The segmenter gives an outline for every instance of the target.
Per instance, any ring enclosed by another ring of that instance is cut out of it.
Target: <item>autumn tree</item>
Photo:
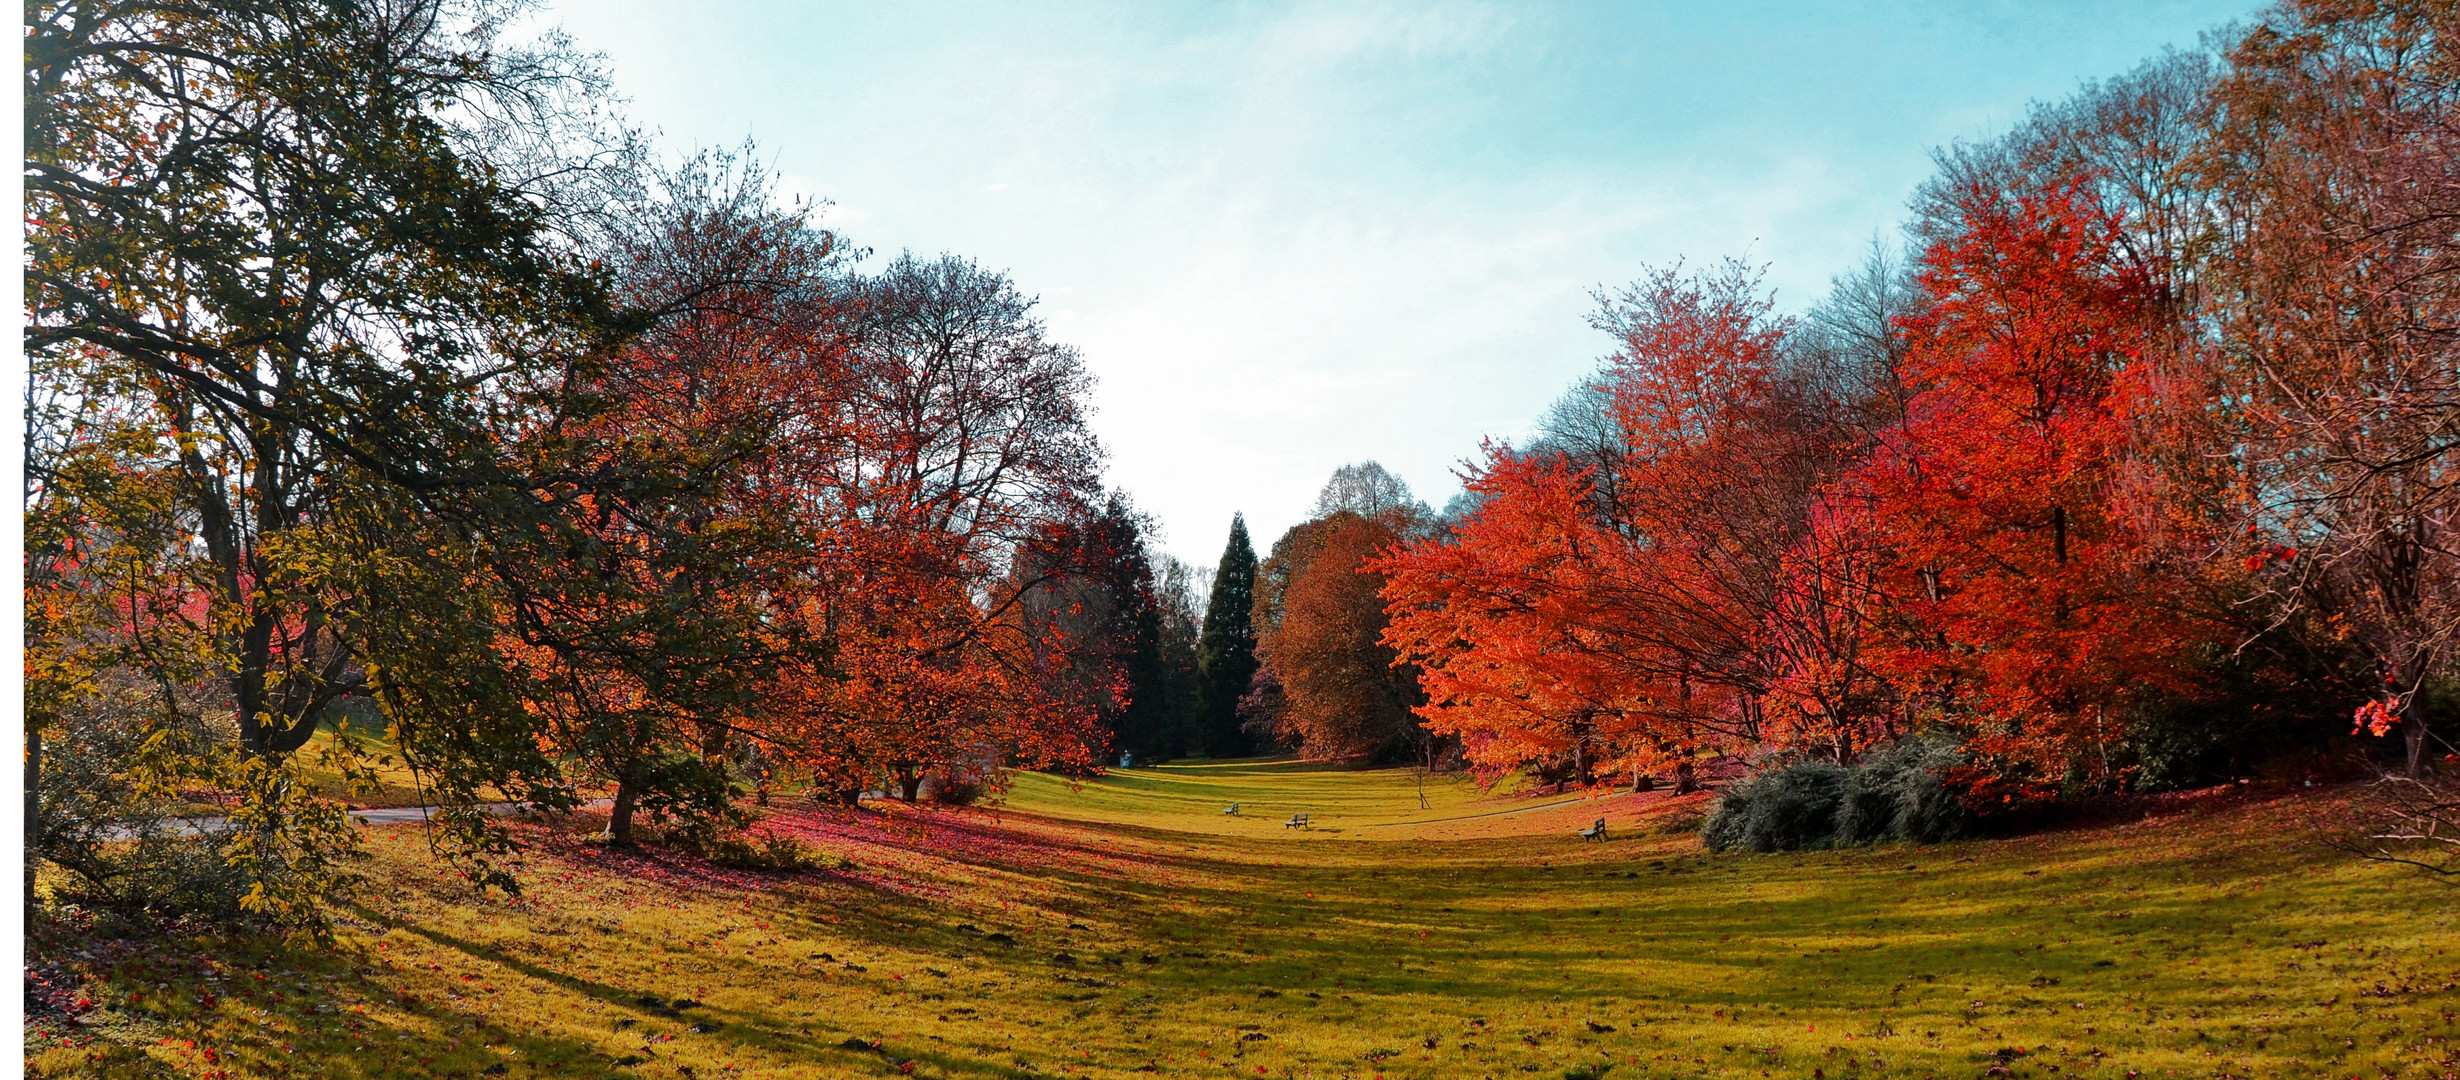
[[[1776,742],[1848,755],[1871,738],[1870,675],[1852,662],[1811,667],[1853,648],[1851,634],[1809,633],[1778,613],[1826,601],[1799,589],[1802,554],[1823,484],[1839,469],[1844,433],[1788,365],[1788,322],[1772,317],[1752,271],[1733,263],[1703,276],[1663,271],[1602,300],[1595,323],[1619,344],[1582,400],[1597,412],[1525,451],[1497,445],[1467,482],[1478,508],[1445,536],[1419,541],[1380,565],[1392,578],[1393,644],[1426,668],[1427,718],[1437,730],[1458,732],[1473,759],[1506,765],[1560,754],[1584,783],[1602,757],[1623,768],[1683,767],[1704,746]]]
[[[1382,558],[1389,620],[1384,640],[1418,666],[1426,701],[1419,710],[1429,730],[1459,739],[1468,759],[1491,771],[1551,761],[1569,761],[1575,776],[1594,769],[1599,747],[1622,746],[1663,755],[1647,764],[1687,759],[1706,736],[1689,706],[1706,702],[1687,698],[1662,709],[1659,687],[1642,668],[1620,657],[1608,627],[1614,619],[1599,606],[1588,555],[1601,540],[1586,470],[1572,471],[1560,459],[1528,457],[1497,449],[1467,483],[1482,505],[1444,536],[1420,539]]]
[[[1121,494],[1111,494],[1099,514],[1082,521],[1053,526],[1042,540],[1018,555],[1017,576],[1046,579],[1020,602],[1034,623],[1033,639],[1054,653],[1049,662],[1067,666],[1084,686],[1080,693],[1100,718],[1110,748],[1150,761],[1168,757],[1177,735],[1163,654],[1162,612],[1143,537],[1148,525]]]
[[[1319,495],[1316,518],[1295,527],[1278,540],[1258,574],[1258,656],[1275,698],[1259,717],[1274,740],[1316,758],[1410,756],[1431,768],[1439,740],[1423,728],[1414,712],[1423,699],[1414,666],[1401,662],[1383,638],[1388,618],[1381,595],[1385,575],[1369,564],[1384,550],[1426,530],[1432,515],[1398,478],[1372,461],[1337,469]]]
[[[137,478],[200,543],[156,550],[150,581],[185,580],[199,679],[158,679],[154,718],[212,716],[232,752],[218,775],[247,797],[225,853],[260,885],[249,902],[270,915],[303,913],[316,876],[287,872],[322,860],[340,832],[294,832],[293,822],[340,822],[306,804],[288,762],[346,697],[383,696],[400,745],[449,808],[441,821],[467,852],[494,845],[493,825],[467,808],[483,791],[558,806],[570,799],[521,709],[484,654],[499,613],[490,590],[467,588],[492,531],[540,512],[507,449],[508,418],[550,408],[564,374],[598,355],[611,322],[602,281],[578,260],[557,215],[573,185],[603,174],[578,125],[596,76],[571,56],[497,40],[504,12],[494,3],[371,5],[261,2],[37,4],[27,10],[27,349],[40,382],[115,408],[85,415],[108,423],[65,439],[120,456],[129,469],[55,471],[38,479],[28,516],[108,521]],[[484,158],[490,147],[514,141],[579,152],[532,173]],[[391,693],[430,679],[474,684],[450,703]],[[34,651],[54,655],[84,631],[54,626]],[[34,574],[30,602],[60,579]],[[29,553],[38,565],[60,565],[58,551]],[[57,718],[29,716],[34,738]]]
[[[1961,228],[1924,251],[1921,279],[1933,303],[1909,322],[1905,378],[1912,391],[1904,418],[1847,486],[1867,486],[1870,512],[1888,547],[1890,599],[1909,627],[1888,662],[1894,677],[1941,709],[1989,720],[1977,734],[1981,750],[2020,759],[2055,779],[2079,759],[2098,784],[2111,782],[2109,748],[2122,729],[2117,716],[2133,696],[2181,688],[2184,649],[2204,630],[2169,601],[2182,566],[2148,539],[2126,503],[2130,414],[2142,392],[2134,380],[2160,341],[2158,299],[2151,277],[2114,256],[2120,225],[2082,185],[2030,192],[1975,186],[1960,209]]]
[[[837,419],[850,392],[840,246],[835,236],[808,224],[809,207],[776,205],[766,174],[728,155],[703,154],[660,176],[654,195],[630,209],[614,255],[623,293],[644,307],[647,327],[573,390],[603,404],[593,413],[527,432],[524,452],[564,466],[566,477],[540,484],[539,494],[563,510],[560,525],[500,542],[510,551],[538,538],[505,575],[513,599],[501,648],[522,661],[529,697],[555,745],[589,780],[612,788],[609,839],[629,845],[636,811],[700,826],[731,816],[730,747],[761,715],[768,690],[813,643],[793,604],[826,533],[788,493],[799,475],[794,440],[812,440]]]
[[[772,692],[761,737],[798,765],[853,791],[884,776],[908,786],[930,772],[986,779],[1011,764],[1088,767],[1101,740],[1092,707],[1022,605],[1066,578],[1057,572],[1015,575],[1016,556],[1091,513],[1102,452],[1083,422],[1089,378],[1076,351],[1049,339],[1032,306],[1007,278],[952,255],[929,260],[906,255],[843,285],[853,313],[846,331],[843,396],[803,420],[775,467],[792,472],[778,487],[814,552],[787,595],[813,642]]]
[[[2408,775],[2427,772],[2432,741],[2420,699],[2429,684],[2451,678],[2454,634],[2460,631],[2460,563],[2454,562],[2454,416],[2460,416],[2454,325],[2460,325],[2460,271],[2449,228],[2460,194],[2460,16],[2447,4],[2287,2],[2239,41],[2212,98],[2213,131],[2195,171],[2222,217],[2223,248],[2209,276],[2216,338],[2207,345],[2212,396],[2232,407],[2213,411],[2213,443],[2232,448],[2246,541],[2235,553],[2258,572],[2284,621],[2307,616],[2369,662],[2360,729],[2402,733]]]

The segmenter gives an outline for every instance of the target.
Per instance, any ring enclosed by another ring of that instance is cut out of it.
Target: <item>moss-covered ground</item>
[[[1485,793],[1456,778],[1236,763],[1124,770],[1085,786],[1028,774],[997,807],[818,809],[787,799],[764,820],[851,864],[787,877],[726,870],[677,855],[608,853],[585,842],[586,821],[533,829],[522,900],[478,896],[427,857],[416,827],[371,828],[367,888],[328,948],[207,936],[121,938],[54,920],[28,943],[48,979],[92,1005],[29,1021],[26,1064],[36,1076],[817,1078],[822,1076],[1721,1077],[2442,1077],[2454,1074],[2460,972],[2454,891],[2407,870],[2356,861],[2318,845],[2312,819],[2339,804],[2341,792],[2237,789],[2166,801],[2133,820],[2011,839],[1781,855],[1711,854],[1666,821],[1697,810],[1701,796],[1523,797]],[[1585,844],[1573,832],[1602,815],[1613,839]]]

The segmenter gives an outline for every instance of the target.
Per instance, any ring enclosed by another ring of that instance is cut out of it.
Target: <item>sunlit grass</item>
[[[341,732],[330,726],[320,727],[296,756],[304,779],[321,794],[360,807],[405,807],[421,805],[428,801],[415,774],[411,771],[374,720],[363,717]],[[378,784],[372,787],[353,783],[339,767],[342,761],[354,761],[358,767],[372,772]],[[345,738],[354,754],[340,754]]]
[[[769,821],[853,862],[853,869],[784,880],[713,869],[689,860],[614,857],[557,836],[529,860],[527,901],[478,900],[424,859],[415,829],[374,830],[373,888],[332,956],[212,940],[125,943],[95,954],[95,1045],[29,1049],[34,1072],[67,1075],[725,1077],[1126,1075],[1333,1077],[1546,1076],[1612,1063],[1615,1076],[2108,1076],[2439,1076],[2452,1069],[2456,968],[2449,888],[2317,849],[2301,822],[2319,798],[2264,800],[2124,825],[2006,841],[1777,856],[1703,854],[1694,836],[1655,834],[1650,823],[1699,797],[1627,796],[1576,802],[1491,797],[1456,779],[1409,774],[1239,763],[1130,770],[1079,788],[1053,777],[1024,776],[1001,806],[975,810],[778,811]],[[1584,846],[1571,832],[1603,813],[1617,839]],[[1302,834],[1279,824],[1301,810],[1318,826]]]

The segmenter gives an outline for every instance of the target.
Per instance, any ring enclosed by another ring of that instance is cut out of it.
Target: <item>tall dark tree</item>
[[[1142,539],[1148,522],[1122,495],[1113,492],[1099,510],[1077,521],[1053,524],[1018,552],[1014,573],[1025,626],[1044,667],[1067,689],[1063,697],[1088,703],[1111,750],[1130,753],[1143,762],[1168,758],[1176,744],[1176,724],[1161,651],[1162,621],[1151,564]]]
[[[1239,699],[1247,693],[1258,664],[1255,653],[1256,635],[1253,618],[1257,560],[1242,515],[1234,515],[1229,537],[1217,568],[1198,649],[1199,696],[1191,734],[1193,748],[1217,757],[1235,755],[1249,749],[1237,712]]]
[[[1204,619],[1203,602],[1209,590],[1210,572],[1161,553],[1153,557],[1159,582],[1156,597],[1158,611],[1161,706],[1166,729],[1160,752],[1166,757],[1176,756],[1201,743],[1192,727],[1200,702],[1199,651]]]
[[[1084,571],[1088,588],[1106,597],[1107,615],[1100,644],[1118,670],[1124,687],[1123,700],[1109,718],[1113,749],[1133,753],[1138,760],[1153,761],[1171,757],[1176,731],[1161,653],[1161,619],[1153,571],[1142,539],[1145,528],[1142,518],[1121,496],[1114,494],[1098,517],[1088,524]]]

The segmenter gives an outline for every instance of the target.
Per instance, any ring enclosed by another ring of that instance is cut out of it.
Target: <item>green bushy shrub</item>
[[[54,713],[42,734],[25,856],[39,899],[122,920],[132,929],[193,920],[218,925],[323,931],[325,903],[346,894],[355,884],[356,839],[339,805],[315,796],[291,762],[277,764],[236,754],[227,732],[190,716],[169,720],[125,707],[126,699],[98,695],[81,708]]]
[[[1970,835],[1975,831],[1976,817],[1943,783],[1947,770],[1963,761],[1960,751],[1945,741],[1916,737],[1885,746],[1864,756],[1852,768],[1836,818],[1835,842],[1840,846],[1892,841],[1934,843]]]
[[[1834,838],[1837,812],[1843,797],[1848,770],[1828,761],[1800,760],[1736,780],[1717,797],[1702,829],[1703,841],[1713,850],[1744,848],[1764,852],[1829,846]]]
[[[1747,849],[1762,852],[1824,848],[1894,840],[1931,843],[1973,834],[1975,815],[1942,783],[1947,770],[1962,759],[1952,743],[1913,737],[1872,751],[1850,768],[1819,760],[1798,760],[1733,781],[1715,800],[1701,829],[1704,844],[1713,850]]]

